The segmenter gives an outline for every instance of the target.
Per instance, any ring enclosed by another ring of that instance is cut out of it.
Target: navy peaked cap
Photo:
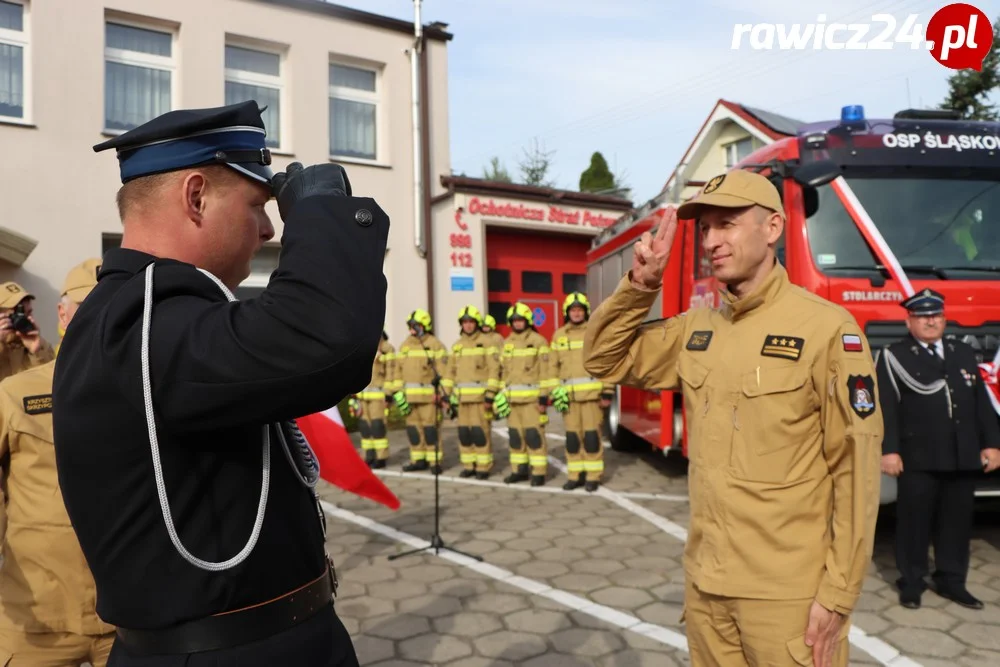
[[[944,296],[938,292],[929,288],[925,288],[902,302],[901,305],[914,315],[933,315],[942,313],[944,308]]]
[[[171,111],[93,147],[95,152],[116,148],[123,183],[139,177],[213,164],[224,164],[254,180],[270,185],[272,176],[270,151],[265,144],[265,130],[258,104],[254,100],[222,107]]]

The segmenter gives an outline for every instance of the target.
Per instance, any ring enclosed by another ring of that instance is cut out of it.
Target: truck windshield
[[[1000,181],[947,178],[900,176],[890,174],[849,177],[845,179],[910,277],[973,280],[996,280],[1000,275]],[[818,208],[807,220],[807,232],[813,258],[819,270],[831,276],[866,276],[876,273],[888,274],[870,249],[830,184],[817,188]]]

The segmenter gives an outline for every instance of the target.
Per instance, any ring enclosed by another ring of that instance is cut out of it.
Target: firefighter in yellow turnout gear
[[[528,480],[530,471],[531,486],[544,485],[547,468],[547,450],[544,428],[547,418],[546,412],[549,401],[549,393],[556,383],[549,373],[549,343],[534,328],[532,310],[520,301],[508,310],[507,320],[512,331],[505,341],[502,356],[502,391],[494,399],[494,412],[497,417],[508,419],[511,473],[504,481],[510,483]]]
[[[550,358],[553,377],[560,383],[551,392],[551,403],[564,417],[566,436],[567,483],[562,487],[567,491],[583,486],[590,492],[597,491],[604,468],[603,449],[600,433],[604,407],[609,406],[615,386],[595,379],[584,370],[583,360],[584,339],[591,308],[585,294],[574,292],[565,299],[563,306],[565,324],[553,334]]]
[[[410,446],[410,462],[402,466],[405,472],[426,470],[433,467],[435,472],[440,472],[439,447],[439,427],[441,419],[439,411],[441,373],[446,362],[446,348],[433,334],[430,314],[426,310],[418,309],[411,313],[407,321],[411,335],[401,344],[393,366],[393,401],[406,420],[406,431]]]
[[[489,417],[495,395],[499,389],[499,349],[489,335],[481,332],[483,318],[478,309],[470,305],[461,309],[458,320],[462,330],[458,341],[452,346],[442,384],[448,393],[451,405],[457,410],[461,462],[464,468],[460,476],[465,478],[475,476],[480,479],[487,479],[493,463],[492,446]]]
[[[358,421],[362,447],[367,464],[373,468],[385,468],[389,453],[389,448],[385,415],[387,397],[390,401],[393,393],[393,380],[392,375],[395,363],[395,349],[388,341],[388,334],[383,331],[379,349],[373,364],[372,378],[368,387],[349,400],[349,408]]]

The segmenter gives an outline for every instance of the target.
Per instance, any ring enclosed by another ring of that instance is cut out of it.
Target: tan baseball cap
[[[696,196],[679,207],[677,213],[679,219],[696,219],[700,208],[704,206],[735,208],[750,206],[756,204],[777,212],[786,217],[777,188],[763,175],[743,169],[735,169],[726,173],[713,177]]]
[[[6,282],[0,285],[0,308],[14,309],[22,300],[28,298],[36,298],[16,282]]]
[[[66,276],[61,295],[68,297],[77,304],[82,303],[84,299],[97,284],[97,277],[103,260],[95,258],[91,258],[72,268]]]

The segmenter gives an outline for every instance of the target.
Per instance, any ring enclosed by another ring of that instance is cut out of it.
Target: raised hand
[[[669,258],[670,251],[678,225],[676,209],[670,208],[661,222],[655,236],[648,232],[644,233],[635,244],[631,272],[631,281],[635,286],[650,290],[659,289],[662,285],[663,274]]]

